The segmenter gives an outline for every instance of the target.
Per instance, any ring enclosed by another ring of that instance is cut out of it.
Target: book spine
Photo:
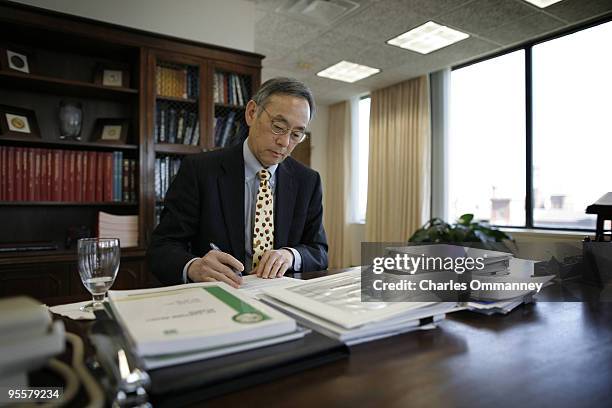
[[[161,161],[159,157],[155,157],[155,199],[157,200],[161,200]]]
[[[186,98],[188,97],[187,82],[187,69],[183,69],[179,71],[180,79],[181,98]]]
[[[119,151],[118,150],[117,154],[115,174],[115,185],[116,183],[115,200],[117,202],[122,202],[122,191],[123,169],[123,152]]]
[[[176,143],[182,144],[183,142],[184,136],[183,131],[184,133],[185,119],[185,115],[186,113],[184,109],[181,109],[178,113],[177,133],[176,138]]]
[[[126,202],[130,202],[132,201],[130,193],[130,175],[129,177],[130,171],[130,160],[128,158],[123,159],[122,168],[122,197],[121,201]]]
[[[29,148],[23,148],[22,153],[21,159],[22,163],[21,183],[22,193],[22,201],[26,201],[28,200],[29,170],[28,164],[29,160]]]
[[[52,178],[53,170],[53,164],[52,160],[53,154],[53,150],[47,148],[46,153],[47,160],[46,173],[46,186],[47,196],[46,200],[51,201],[53,200],[53,182]]]
[[[77,193],[76,195],[77,188],[76,186],[77,182],[77,151],[70,151],[69,170],[69,201],[73,202],[77,202]]]
[[[3,147],[2,154],[2,175],[3,185],[2,200],[11,201],[16,201],[15,181],[17,176],[16,171],[16,147]]]
[[[23,186],[23,177],[24,173],[23,168],[23,162],[24,148],[18,146],[15,150],[15,157],[13,165],[15,169],[15,173],[14,177],[15,181],[15,201],[24,201]]]
[[[171,143],[176,143],[177,120],[177,111],[173,108],[169,109],[168,132],[169,130],[168,138],[168,142]]]
[[[52,171],[52,201],[58,202],[62,201],[63,183],[63,177],[62,173],[63,169],[63,161],[64,151],[60,150],[53,150],[52,153],[53,160]]]
[[[103,187],[104,185],[103,202],[113,202],[113,156],[112,152],[107,152],[109,153],[104,153],[104,176],[103,178],[104,182]]]
[[[47,188],[47,149],[40,149],[40,182],[39,189],[40,187],[39,196],[39,201],[49,201],[48,197]]]
[[[82,176],[81,174],[82,185],[81,202],[88,202],[88,198],[87,191],[88,187],[89,171],[89,167],[90,151],[83,151],[82,154]]]
[[[74,202],[83,202],[83,156],[85,152],[81,151],[77,151],[75,154],[75,189]]]
[[[131,202],[138,202],[138,197],[137,181],[136,173],[137,175],[137,163],[136,159],[130,159],[129,183],[130,199]]]
[[[160,129],[159,142],[164,143],[166,142],[166,127],[167,115],[167,111],[165,107],[161,107],[160,110]]]
[[[193,134],[192,141],[191,145],[196,146],[198,146],[199,145],[200,135],[199,120],[196,120],[196,123]]]
[[[85,202],[96,202],[96,175],[97,163],[96,165],[97,152],[89,151],[87,153],[88,159],[88,163],[87,178],[85,190]]]
[[[35,174],[36,176],[35,169],[35,149],[31,148],[28,148],[27,153],[27,201],[34,201],[35,193],[34,188],[35,190]]]
[[[96,189],[95,202],[104,202],[104,182],[105,184],[104,175],[104,167],[105,157],[106,153],[101,152],[97,152],[96,163]]]

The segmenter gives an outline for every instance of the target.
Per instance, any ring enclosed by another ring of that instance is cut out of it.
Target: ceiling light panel
[[[317,73],[318,76],[341,81],[351,83],[355,82],[380,72],[380,69],[345,61],[344,60]]]
[[[387,41],[388,44],[396,46],[423,54],[427,54],[455,43],[463,40],[469,37],[469,35],[460,31],[430,21],[424,24]]]
[[[525,1],[534,5],[538,7],[543,8],[547,7],[551,5],[559,2],[563,0],[525,0]]]

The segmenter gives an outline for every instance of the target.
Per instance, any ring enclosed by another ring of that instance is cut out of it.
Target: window
[[[524,75],[525,53],[521,50],[460,69],[451,72],[451,92],[447,184],[449,189],[446,213],[451,221],[466,213],[473,213],[477,219],[486,219],[497,225],[525,225],[525,204],[525,84]]]
[[[353,159],[354,163],[353,167],[354,171],[352,172],[354,179],[353,185],[354,193],[353,197],[355,198],[353,211],[354,215],[354,221],[358,223],[365,223],[367,203],[368,177],[369,136],[370,108],[371,97],[367,96],[359,100],[358,105],[358,130],[354,135],[353,141],[355,142]]]
[[[591,229],[595,228],[595,216],[584,214],[585,208],[607,192],[612,191],[609,174],[612,148],[612,121],[610,99],[612,92],[612,56],[609,45],[612,41],[612,22],[533,46],[533,198],[534,204],[533,213],[534,225],[540,227]]]
[[[467,211],[496,225],[539,228],[594,229],[594,217],[584,213],[586,207],[612,188],[607,172],[612,143],[609,96],[612,92],[612,53],[608,52],[612,36],[612,21],[464,67],[453,70],[451,74],[450,121],[448,136],[447,194],[446,213],[451,221]],[[531,72],[531,82],[526,79],[526,72]],[[528,95],[531,99],[528,105],[525,100]]]

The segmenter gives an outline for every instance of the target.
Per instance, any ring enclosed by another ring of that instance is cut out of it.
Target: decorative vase
[[[82,116],[82,106],[80,102],[61,101],[59,111],[60,137],[61,141],[68,138],[73,138],[80,141],[81,139],[80,135],[81,131],[83,114]]]

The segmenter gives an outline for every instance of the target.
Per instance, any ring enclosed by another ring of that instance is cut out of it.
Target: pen
[[[209,243],[211,249],[213,250],[217,250],[218,251],[223,252],[217,245],[212,242]],[[232,269],[234,273],[235,273],[240,277],[242,277],[242,273],[239,271],[233,268]]]

